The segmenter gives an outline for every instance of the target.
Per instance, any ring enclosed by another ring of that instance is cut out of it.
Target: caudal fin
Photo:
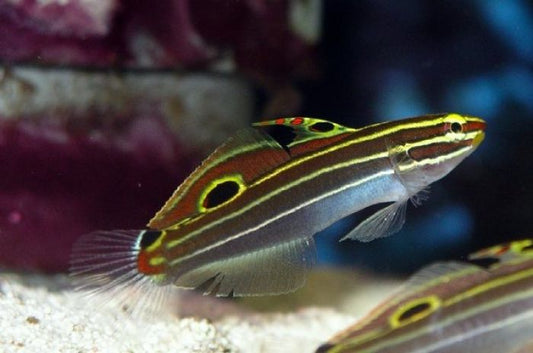
[[[150,277],[138,271],[137,260],[140,248],[139,240],[143,230],[114,230],[112,231],[98,231],[82,236],[73,247],[70,259],[70,273],[76,289],[84,294],[92,303],[119,308],[135,316],[142,314],[158,313],[169,298],[170,286],[159,286]]]

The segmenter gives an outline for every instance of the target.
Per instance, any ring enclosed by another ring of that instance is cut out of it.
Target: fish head
[[[481,250],[469,255],[469,260],[476,262],[483,260],[488,260],[492,259],[495,263],[499,263],[516,259],[533,259],[533,238],[526,238],[528,239],[518,240],[497,245]]]
[[[419,129],[416,134],[411,133],[404,142],[396,145],[396,151],[391,154],[393,163],[397,173],[408,183],[424,187],[444,177],[456,167],[480,145],[485,136],[486,122],[476,117],[452,113],[448,114],[433,115]]]

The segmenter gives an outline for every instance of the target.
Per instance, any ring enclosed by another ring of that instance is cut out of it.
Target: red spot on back
[[[295,117],[297,118],[293,118],[291,122],[292,125],[301,125],[303,123],[304,119],[300,117]]]
[[[496,253],[496,255],[501,255],[509,251],[510,249],[510,245],[507,245],[503,246],[499,249],[498,250]]]
[[[279,125],[283,125],[285,123],[285,119],[283,118],[279,118],[275,120],[275,124]]]

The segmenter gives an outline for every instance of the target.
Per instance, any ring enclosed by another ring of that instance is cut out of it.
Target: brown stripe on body
[[[442,136],[446,131],[444,122],[440,124],[424,127],[420,127],[408,129],[404,129],[397,132],[393,134],[388,137],[384,137],[387,141],[391,147],[397,144],[411,143],[420,141],[432,138],[438,136]]]
[[[449,142],[436,143],[428,145],[410,148],[408,152],[410,158],[416,161],[421,161],[427,159],[432,159],[443,155],[447,155],[455,152],[467,147],[471,146],[473,140],[464,140],[466,141],[454,142],[455,143]]]
[[[300,156],[312,154],[318,150],[323,149],[327,149],[327,147],[337,144],[344,140],[351,139],[353,136],[354,132],[350,131],[345,133],[325,138],[319,138],[313,139],[300,143],[294,145],[290,147],[290,154],[293,159]]]

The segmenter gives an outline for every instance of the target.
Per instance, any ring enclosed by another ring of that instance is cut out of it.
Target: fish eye
[[[463,125],[458,122],[454,122],[450,124],[450,131],[454,133],[461,133],[463,130]]]

